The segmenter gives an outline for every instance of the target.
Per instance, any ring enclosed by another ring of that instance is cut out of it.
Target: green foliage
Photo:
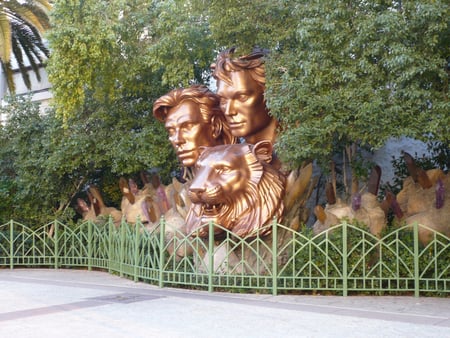
[[[193,1],[200,10],[207,13],[211,34],[219,47],[221,49],[235,46],[239,46],[239,53],[244,54],[249,53],[254,46],[258,46],[275,50],[287,39],[291,32],[289,27],[294,27],[296,18],[291,15],[292,9],[296,7],[298,1],[287,0],[257,1],[247,0],[241,1],[237,0],[221,1],[212,0],[210,1],[198,0]]]
[[[189,1],[150,1],[139,0],[129,1],[117,0],[109,1],[87,0],[82,2],[76,1],[56,2],[52,17],[53,28],[48,37],[52,47],[52,57],[47,68],[55,96],[55,104],[58,114],[67,118],[74,116],[93,98],[102,105],[108,105],[131,93],[151,102],[168,90],[169,86],[186,85],[191,82],[201,82],[208,79],[204,71],[208,68],[214,53],[207,31],[206,20],[200,16],[191,15]]]
[[[0,153],[1,167],[0,165],[2,192],[2,203],[6,203],[5,208],[2,208],[1,219],[6,220],[13,218],[19,221],[43,222],[62,211],[63,206],[59,202],[65,199],[66,188],[69,182],[63,179],[68,173],[58,171],[49,160],[54,152],[52,141],[58,132],[52,115],[40,116],[38,105],[30,103],[30,98],[18,97],[10,97],[6,106],[0,109],[1,113],[8,115],[8,121],[1,129],[1,136],[2,147]]]
[[[124,70],[117,62],[120,57],[120,47],[117,43],[115,31],[118,24],[118,14],[117,1],[57,1],[51,16],[51,20],[53,27],[48,36],[52,49],[52,56],[49,61],[47,69],[55,96],[54,100],[58,114],[67,118],[74,112],[82,107],[86,97],[86,91],[92,92],[92,96],[100,98],[109,97],[114,94],[115,74]]]
[[[167,1],[152,1],[146,24],[147,30],[148,52],[145,58],[153,71],[162,69],[162,84],[172,86],[186,86],[191,83],[207,83],[210,74],[209,67],[216,54],[214,41],[209,30],[209,19],[203,6],[199,10],[195,8],[196,1],[175,0]]]
[[[270,57],[267,63],[267,100],[273,114],[279,118],[289,129],[284,130],[278,142],[279,151],[284,161],[298,163],[305,159],[329,157],[334,151],[336,142],[347,144],[356,143],[378,149],[388,138],[404,135],[423,140],[431,134],[436,140],[446,140],[450,134],[450,104],[448,100],[448,58],[450,54],[449,39],[448,4],[441,1],[376,2],[332,1],[305,1],[290,9],[296,25],[287,28],[291,34]]]

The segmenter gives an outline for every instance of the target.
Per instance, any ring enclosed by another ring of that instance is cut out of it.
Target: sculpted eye
[[[240,102],[244,102],[248,100],[249,96],[244,94],[240,94],[237,98]]]
[[[225,110],[228,102],[228,100],[224,98],[221,98],[220,101],[220,108],[223,110]]]
[[[169,135],[169,136],[173,136],[175,133],[175,129],[173,128],[168,128],[166,129]]]
[[[231,171],[231,168],[227,166],[217,166],[219,167],[215,167],[215,171],[219,174],[227,173]]]
[[[195,124],[191,122],[187,123],[184,123],[183,125],[183,129],[188,130],[192,129],[193,128]]]

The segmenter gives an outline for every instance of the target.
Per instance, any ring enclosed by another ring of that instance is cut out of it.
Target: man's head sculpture
[[[155,101],[153,107],[153,113],[156,118],[165,123],[165,127],[169,134],[169,139],[175,149],[179,159],[185,167],[193,167],[199,155],[199,146],[213,146],[234,143],[234,137],[232,136],[223,113],[220,108],[220,98],[206,87],[199,85],[195,85],[188,88],[181,88],[173,90]]]
[[[261,141],[254,145],[246,143],[204,148],[196,164],[196,173],[189,188],[189,196],[192,202],[186,220],[187,231],[201,237],[207,236],[209,223],[220,225],[241,237],[254,237],[258,232],[261,236],[270,233],[272,227],[268,226],[274,217],[281,221],[284,208],[283,200],[285,188],[285,177],[270,164],[272,156],[272,144],[268,141]],[[214,231],[216,235],[222,232],[217,226]]]
[[[217,81],[217,93],[221,99],[221,107],[226,117],[233,136],[244,138],[247,143],[255,144],[260,141],[267,140],[274,142],[278,125],[276,119],[271,116],[267,107],[264,96],[265,86],[265,74],[264,57],[266,53],[264,50],[256,49],[249,55],[238,57],[234,57],[235,48],[231,48],[220,53],[215,63],[211,65],[214,77]]]

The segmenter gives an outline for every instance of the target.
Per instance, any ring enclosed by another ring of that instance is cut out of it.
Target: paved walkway
[[[333,296],[281,296],[216,293],[157,287],[96,271],[31,269],[0,269],[0,338],[42,337],[49,338],[93,337],[97,338],[140,337],[186,338],[217,337],[334,337],[421,337],[450,338],[450,298],[378,297],[354,296],[345,297]]]

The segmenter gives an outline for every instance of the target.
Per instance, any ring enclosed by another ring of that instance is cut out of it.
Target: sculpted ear
[[[81,215],[83,215],[84,212],[88,212],[89,210],[89,208],[87,204],[83,199],[79,198],[77,198],[77,204],[75,208],[76,211]]]
[[[199,155],[200,155],[209,147],[205,146],[200,146],[198,149]]]
[[[271,142],[267,140],[264,140],[259,142],[254,145],[252,151],[253,153],[258,159],[259,160],[263,162],[270,163],[272,160],[272,155],[273,147]]]
[[[141,172],[140,170],[140,176],[142,181],[144,185],[147,184],[151,183],[150,182],[148,175],[146,171],[142,170]],[[121,184],[119,180],[119,185]]]
[[[87,193],[89,201],[90,201],[91,206],[93,209],[96,216],[98,216],[100,213],[100,208],[99,203],[96,197],[91,193],[90,188]]]
[[[123,197],[127,198],[130,204],[134,204],[135,200],[134,196],[131,192],[128,185],[128,181],[123,177],[120,177],[119,182],[119,186],[121,191],[123,195]]]
[[[217,116],[213,115],[210,122],[212,127],[212,135],[214,139],[216,139],[221,135],[223,126],[220,120],[220,119],[217,118]]]

